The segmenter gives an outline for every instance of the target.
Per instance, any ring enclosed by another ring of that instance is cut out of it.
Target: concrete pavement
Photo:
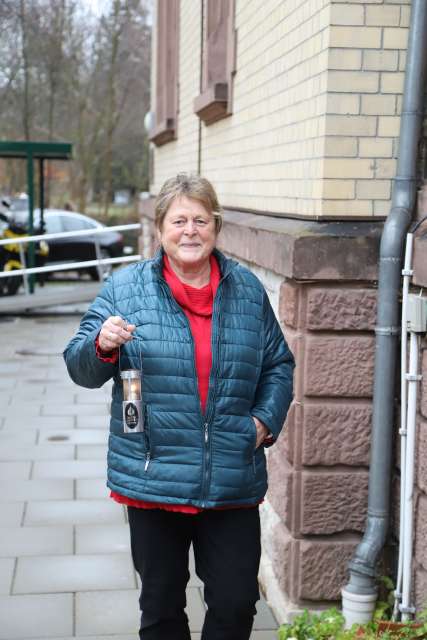
[[[109,384],[99,390],[87,390],[77,386],[69,379],[62,358],[62,350],[78,325],[78,317],[60,315],[39,315],[31,317],[11,318],[0,317],[0,501],[0,640],[71,640],[138,640],[138,579],[131,562],[126,510],[111,500],[105,482],[108,424]],[[187,608],[193,639],[199,639],[204,615],[203,588],[192,567],[187,594]],[[251,640],[273,640],[277,623],[264,600],[259,605]]]

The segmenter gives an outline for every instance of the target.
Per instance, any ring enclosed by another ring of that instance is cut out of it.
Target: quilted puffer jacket
[[[117,493],[140,500],[165,503],[188,504],[204,508],[223,506],[258,504],[267,490],[266,462],[263,445],[256,449],[256,428],[252,416],[257,416],[277,439],[292,398],[293,360],[262,284],[249,270],[215,250],[222,275],[214,302],[212,322],[212,365],[206,411],[202,415],[196,376],[193,339],[187,318],[175,300],[162,274],[162,251],[152,259],[116,271],[108,281],[83,318],[78,331],[65,350],[64,356],[69,373],[74,382],[84,387],[95,388],[114,378],[112,398],[108,459],[108,486]],[[122,369],[142,367],[142,380],[145,429],[144,433],[124,433],[122,414],[123,389],[118,365],[101,361],[96,355],[95,341],[103,322],[111,315],[118,315],[136,325],[134,339],[121,348],[120,365]]]

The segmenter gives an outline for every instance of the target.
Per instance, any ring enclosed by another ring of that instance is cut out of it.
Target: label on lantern
[[[125,433],[132,433],[143,432],[144,428],[142,406],[142,402],[139,400],[135,400],[131,401],[123,401],[122,405],[123,407],[123,424]]]

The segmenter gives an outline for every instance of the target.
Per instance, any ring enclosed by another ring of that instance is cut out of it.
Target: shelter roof
[[[31,154],[33,158],[44,159],[70,160],[72,153],[72,143],[54,142],[17,141],[0,141],[0,158],[26,158]]]

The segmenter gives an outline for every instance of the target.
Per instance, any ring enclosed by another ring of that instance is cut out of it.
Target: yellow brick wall
[[[325,156],[325,185],[322,202],[322,216],[340,216],[351,215],[360,216],[387,215],[390,207],[392,181],[396,168],[397,138],[399,134],[400,114],[410,10],[410,0],[332,0],[331,7],[329,49],[328,100],[326,117]],[[342,198],[342,193],[346,188],[351,196]],[[331,182],[333,187],[327,188],[326,182]]]
[[[237,57],[232,116],[207,127],[203,123],[201,134],[201,172],[214,183],[224,206],[294,215],[334,217],[386,215],[390,207],[391,183],[394,176],[410,8],[409,0],[236,0]],[[200,26],[200,2],[181,0],[180,73],[180,106],[177,140],[155,150],[155,179],[151,190],[156,193],[164,179],[178,170],[197,170],[199,120],[193,112],[193,100],[199,92]]]

